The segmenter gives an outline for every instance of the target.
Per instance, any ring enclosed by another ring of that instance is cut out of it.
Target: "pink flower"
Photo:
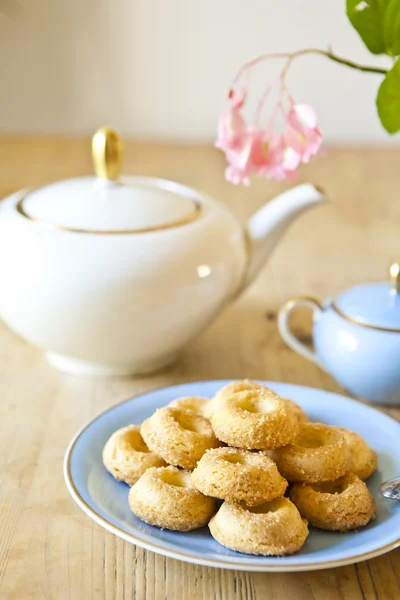
[[[312,156],[318,153],[322,142],[322,134],[318,127],[316,114],[312,107],[306,104],[295,104],[289,95],[290,108],[288,112],[283,111],[283,104],[285,87],[281,87],[281,94],[280,99],[269,121],[267,129],[261,129],[256,125],[248,126],[241,112],[246,100],[246,90],[231,89],[228,96],[228,105],[221,115],[218,127],[218,135],[215,146],[223,151],[227,160],[228,164],[225,174],[227,180],[235,184],[242,183],[249,186],[251,174],[278,180],[297,178],[299,164],[309,162]],[[283,112],[286,125],[285,133],[279,135],[273,132],[273,125],[279,109]],[[255,116],[257,123],[259,114]]]
[[[322,134],[318,126],[316,113],[310,105],[304,104],[294,104],[285,117],[288,127],[284,135],[285,142],[291,148],[301,157],[301,162],[308,163],[313,155],[317,154],[322,143]]]
[[[215,146],[224,151],[239,149],[243,145],[246,134],[246,123],[240,111],[243,106],[245,99],[245,94],[243,90],[237,91],[232,89],[229,93],[229,102],[227,107],[221,114],[218,125],[218,134]]]
[[[291,148],[287,146],[283,137],[278,135],[271,135],[268,140],[268,148],[267,159],[258,171],[258,175],[267,177],[267,178],[276,180],[293,179],[297,177],[298,173],[298,167],[301,161],[300,156]]]
[[[226,155],[229,165],[226,170],[226,179],[236,184],[242,182],[247,186],[249,183],[249,175],[255,174],[273,179],[291,179],[297,176],[297,168],[300,162],[300,156],[290,148],[287,147],[282,137],[274,135],[267,131],[254,130],[248,131],[243,146],[239,149],[226,151]]]
[[[249,176],[253,171],[252,161],[253,143],[253,133],[245,130],[240,141],[236,148],[229,148],[225,150],[225,155],[229,165],[225,172],[226,179],[234,184],[243,183],[246,185],[250,184]]]

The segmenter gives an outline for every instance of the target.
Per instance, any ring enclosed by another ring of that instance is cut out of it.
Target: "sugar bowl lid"
[[[390,280],[386,282],[364,284],[354,287],[343,292],[335,299],[332,305],[335,311],[342,316],[353,323],[374,329],[396,332],[400,332],[400,263],[393,263],[389,269]]]
[[[27,219],[47,227],[80,233],[114,234],[119,233],[140,233],[175,228],[191,222],[200,216],[202,206],[199,196],[195,191],[177,183],[156,178],[132,176],[120,176],[120,171],[122,152],[122,142],[116,131],[109,127],[103,127],[95,133],[92,142],[92,156],[96,176],[79,177],[56,182],[27,192],[17,203],[17,211]]]

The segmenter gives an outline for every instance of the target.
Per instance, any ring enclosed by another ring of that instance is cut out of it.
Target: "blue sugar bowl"
[[[278,327],[283,340],[294,350],[304,357],[314,362],[332,376],[351,394],[379,404],[400,405],[400,264],[396,263],[390,267],[390,281],[359,285],[345,291],[322,304],[316,299],[304,296],[291,299],[281,308],[278,318]],[[294,336],[290,328],[289,317],[293,310],[300,305],[310,307],[313,312],[313,332],[314,350],[310,349]]]

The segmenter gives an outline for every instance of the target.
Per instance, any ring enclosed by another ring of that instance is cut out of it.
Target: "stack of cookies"
[[[131,511],[145,522],[158,527],[187,532],[208,524],[212,536],[221,544],[231,549],[249,554],[270,555],[288,555],[300,550],[308,535],[308,524],[321,529],[345,531],[362,527],[375,517],[375,503],[364,482],[376,468],[376,454],[357,433],[338,427],[309,422],[306,413],[293,401],[280,397],[273,391],[257,383],[246,380],[228,384],[211,399],[190,397],[177,399],[167,406],[159,409],[140,425],[129,425],[115,432],[104,447],[103,464],[113,476],[131,486],[128,498]]]

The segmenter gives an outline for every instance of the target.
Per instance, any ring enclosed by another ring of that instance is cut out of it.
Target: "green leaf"
[[[400,4],[399,0],[389,0],[386,9],[384,13],[383,28],[385,48],[387,53],[396,56],[400,55]]]
[[[386,52],[385,40],[383,30],[383,24],[384,14],[386,6],[391,0],[346,0],[346,9],[348,17],[353,26],[359,34],[367,47],[373,54],[380,54]]]
[[[400,130],[400,60],[398,60],[390,71],[388,72],[379,88],[376,101],[379,117],[383,126],[389,134],[394,134]]]

